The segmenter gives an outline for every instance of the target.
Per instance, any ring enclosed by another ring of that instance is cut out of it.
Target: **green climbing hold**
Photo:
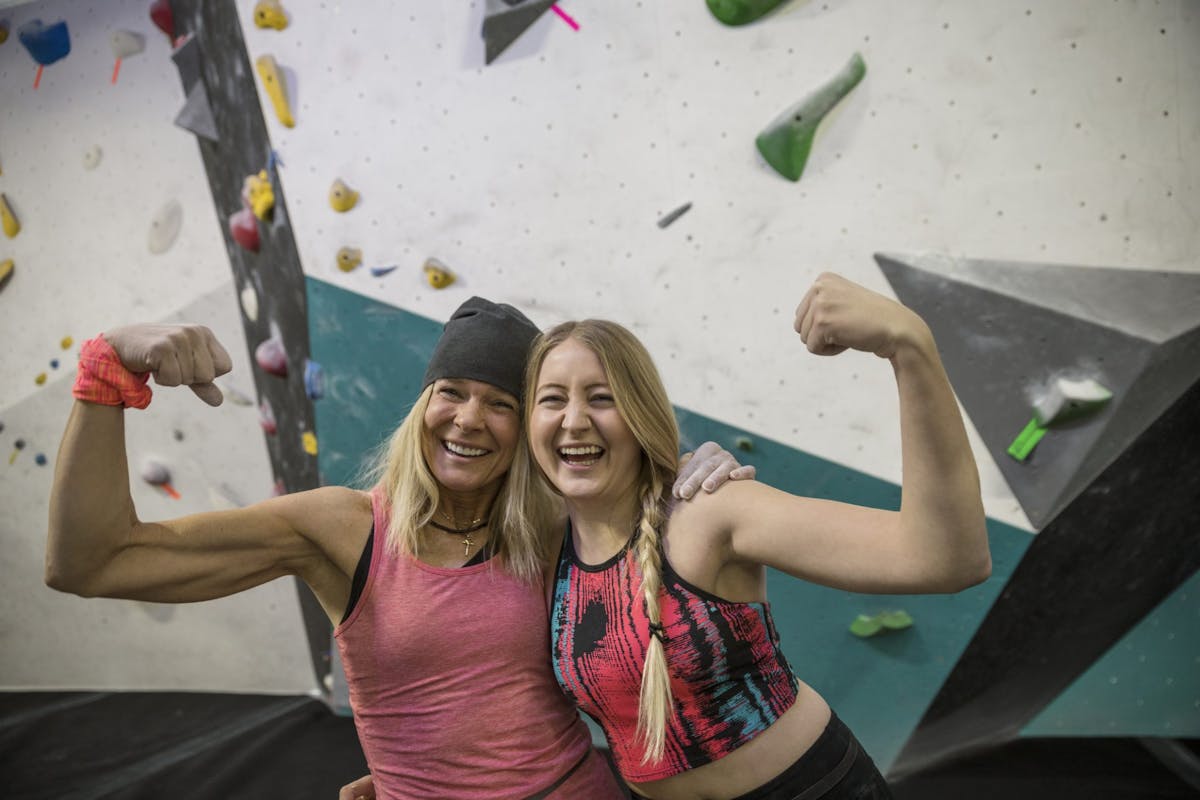
[[[867,638],[875,635],[883,631],[901,630],[911,627],[914,623],[912,617],[906,612],[902,610],[883,611],[873,616],[861,614],[851,623],[849,629],[852,634],[861,638]]]
[[[882,624],[876,616],[861,615],[860,613],[850,626],[850,632],[861,638],[866,638],[875,635],[883,628]]]
[[[754,449],[754,442],[750,437],[744,436],[738,436],[735,441],[736,447],[740,450],[747,452],[752,452]]]
[[[709,9],[715,18],[727,25],[734,26],[747,24],[760,18],[782,4],[785,0],[706,0]]]
[[[867,70],[860,53],[855,53],[845,67],[826,84],[776,118],[756,139],[757,148],[767,162],[780,174],[793,181],[798,181],[804,170],[817,128],[822,119],[861,81]]]

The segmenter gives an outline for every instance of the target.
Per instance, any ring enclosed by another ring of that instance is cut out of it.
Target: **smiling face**
[[[629,426],[619,412],[609,380],[597,355],[578,339],[568,338],[548,352],[541,364],[532,394],[528,435],[533,455],[548,480],[569,503],[597,502],[615,504],[633,495],[636,491],[643,456],[641,447]]]
[[[437,481],[451,492],[471,492],[497,489],[511,466],[521,433],[519,407],[516,397],[488,383],[463,379],[439,379],[433,383],[433,390],[425,413],[422,449],[426,462]]]

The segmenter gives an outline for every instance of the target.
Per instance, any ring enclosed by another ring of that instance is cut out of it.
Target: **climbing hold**
[[[8,38],[9,34],[9,29],[7,21],[0,21],[0,45],[6,42]]]
[[[883,631],[902,630],[912,626],[914,622],[911,616],[903,610],[883,611],[873,616],[859,614],[849,627],[851,633],[861,638],[867,638],[875,635]]]
[[[324,379],[323,370],[319,363],[310,359],[306,359],[305,363],[304,380],[305,390],[308,397],[313,400],[320,400],[324,395]]]
[[[707,6],[714,17],[726,25],[735,26],[747,24],[760,18],[780,5],[785,0],[707,0]]]
[[[260,239],[257,221],[252,211],[248,207],[244,207],[230,215],[228,224],[231,236],[240,246],[251,252],[258,252],[260,245]]]
[[[241,290],[240,297],[240,301],[243,311],[248,319],[253,322],[257,321],[259,306],[257,293],[252,285],[248,284]]]
[[[172,199],[163,205],[154,216],[152,220],[148,238],[148,246],[151,253],[158,254],[166,252],[174,243],[180,231],[182,223],[182,208],[178,201]]]
[[[150,4],[149,15],[156,27],[165,33],[170,41],[174,44],[175,36],[175,29],[173,15],[169,0],[155,0]]]
[[[287,16],[278,0],[260,0],[254,7],[254,20],[257,27],[262,28],[272,28],[276,30],[284,30],[288,24]]]
[[[127,30],[118,30],[110,35],[110,47],[115,59],[122,60],[141,53],[145,48],[144,37],[137,33]]]
[[[40,372],[35,378],[35,384],[39,386],[44,385],[47,379],[47,374],[44,372]]]
[[[343,247],[338,250],[336,258],[336,262],[339,269],[344,272],[350,272],[359,266],[362,261],[362,252],[359,248]]]
[[[148,484],[160,487],[173,499],[180,499],[180,496],[170,483],[171,477],[169,469],[162,463],[152,459],[146,459],[141,466],[140,477]]]
[[[256,349],[255,354],[256,361],[263,370],[279,377],[286,377],[288,373],[288,368],[286,352],[282,341],[277,334],[261,342]]]
[[[35,457],[35,463],[39,466],[45,466],[47,463],[47,456],[43,453],[38,453]]]
[[[1093,413],[1103,407],[1113,396],[1111,391],[1093,379],[1073,380],[1059,377],[1049,388],[1045,395],[1034,402],[1034,415],[1039,424],[1045,427],[1075,420]]]
[[[50,360],[50,364],[51,368],[57,370],[59,367],[59,362],[56,358]]]
[[[264,398],[260,404],[259,409],[259,417],[260,425],[266,434],[274,436],[277,432],[277,424],[273,409],[268,399]]]
[[[275,201],[273,188],[265,169],[254,175],[247,176],[244,182],[242,196],[243,202],[250,208],[257,219],[265,221],[271,214]]]
[[[70,348],[73,344],[73,338],[69,336],[64,336],[60,341],[60,345],[61,349],[66,350]]]
[[[425,263],[423,268],[426,279],[430,286],[436,289],[443,289],[455,282],[456,276],[443,264],[435,258],[430,257]]]
[[[94,145],[85,151],[83,158],[83,166],[89,171],[95,169],[100,163],[102,156],[102,150],[98,145]]]
[[[0,192],[0,219],[5,235],[9,238],[13,238],[18,235],[21,229],[21,225],[12,210],[4,194]]]
[[[750,452],[754,450],[754,442],[750,437],[744,436],[738,436],[735,441],[736,447],[740,450]]]
[[[113,53],[115,61],[111,82],[114,86],[117,82],[121,65],[124,59],[143,52],[145,46],[143,37],[139,34],[125,30],[113,32],[110,38],[110,47]]]
[[[666,228],[690,209],[692,204],[688,202],[668,213],[657,222],[658,228]]]
[[[398,265],[386,265],[382,266],[370,267],[370,273],[375,277],[382,277],[392,272],[398,268]]]
[[[34,19],[21,26],[18,31],[18,37],[21,43],[40,66],[47,66],[67,56],[71,50],[68,28],[65,20],[49,25],[44,24],[40,19]]]
[[[804,170],[818,125],[828,112],[861,81],[867,69],[860,54],[855,53],[844,68],[827,83],[776,118],[756,138],[757,148],[769,165],[783,176],[797,182]]]
[[[177,442],[181,442],[185,439],[185,435],[183,431],[179,429],[173,429],[173,437]]]
[[[14,451],[10,454],[9,463],[10,465],[14,463],[18,455],[26,446],[26,442],[21,438],[17,438],[14,443]]]
[[[329,194],[329,201],[332,208],[336,211],[343,213],[350,210],[356,205],[359,198],[359,193],[348,186],[339,178],[332,185]]]
[[[12,276],[15,269],[15,265],[13,259],[6,259],[0,263],[0,290],[4,287]]]
[[[486,0],[481,34],[485,42],[485,63],[490,64],[509,46],[539,19],[541,15],[555,5],[554,0]]]
[[[314,433],[310,431],[305,431],[302,435],[302,446],[306,453],[315,456],[318,452],[318,444],[317,439]]]
[[[264,85],[265,90],[272,101],[277,116],[281,124],[289,128],[294,127],[294,120],[287,95],[282,72],[272,55],[264,55],[255,60],[256,69]]]

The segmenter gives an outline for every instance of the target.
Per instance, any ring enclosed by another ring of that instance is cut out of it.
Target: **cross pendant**
[[[473,540],[470,534],[466,534],[463,539],[464,549],[464,558],[470,554],[470,550],[473,545]]]

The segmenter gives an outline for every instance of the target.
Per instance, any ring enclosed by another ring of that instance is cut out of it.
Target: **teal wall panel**
[[[1200,738],[1200,634],[1200,573],[1195,574],[1181,585],[1051,703],[1021,731],[1024,736],[1155,736],[1177,738]]]
[[[913,730],[1028,545],[1029,533],[989,520],[994,574],[985,584],[952,596],[878,596],[854,594],[812,585],[775,572],[769,575],[770,598],[787,657],[801,678],[815,687],[851,726],[882,769],[886,769]],[[316,403],[320,469],[327,484],[352,483],[363,455],[391,431],[407,411],[419,390],[425,366],[442,324],[308,278],[311,349],[325,371],[326,397]],[[677,406],[685,448],[712,439],[757,467],[759,479],[790,492],[894,509],[899,506],[900,487],[764,438],[751,436],[752,451],[738,450],[738,438],[747,433]],[[859,613],[870,614],[901,607],[916,619],[913,628],[864,640],[850,634],[847,627]]]

